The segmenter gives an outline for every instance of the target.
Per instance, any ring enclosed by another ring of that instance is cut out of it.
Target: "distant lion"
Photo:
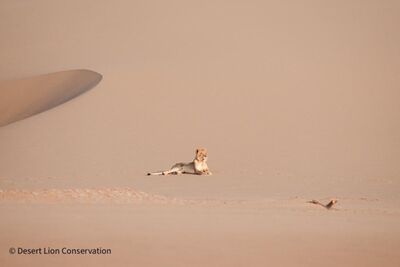
[[[336,199],[331,199],[329,203],[325,205],[326,204],[323,204],[320,202],[316,200],[307,201],[309,202],[307,203],[315,204],[325,207],[326,209],[330,209],[339,201]]]
[[[206,162],[207,162],[207,150],[203,148],[197,148],[196,151],[195,157],[193,161],[188,163],[178,163],[172,166],[169,170],[157,172],[148,173],[147,175],[167,175],[174,174],[172,175],[184,174],[207,175],[212,175],[212,173],[210,172]]]

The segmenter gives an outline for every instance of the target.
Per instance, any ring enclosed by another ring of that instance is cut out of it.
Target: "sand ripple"
[[[74,202],[83,203],[103,203],[107,202],[116,203],[159,203],[161,204],[166,203],[185,204],[184,200],[157,195],[135,190],[135,189],[127,187],[123,188],[95,188],[59,189],[50,189],[28,190],[17,189],[5,190],[0,190],[0,201],[25,202],[33,203],[37,202],[44,203]]]

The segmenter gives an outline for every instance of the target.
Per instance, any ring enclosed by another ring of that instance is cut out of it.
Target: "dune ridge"
[[[80,95],[96,86],[102,79],[102,75],[96,72],[89,70],[70,70],[41,75],[23,79],[14,80],[0,81],[0,127],[29,117],[53,108],[66,102]]]

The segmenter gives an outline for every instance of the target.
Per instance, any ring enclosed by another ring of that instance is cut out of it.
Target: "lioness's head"
[[[207,161],[207,149],[203,148],[199,148],[197,149],[196,150],[196,160],[201,161]]]

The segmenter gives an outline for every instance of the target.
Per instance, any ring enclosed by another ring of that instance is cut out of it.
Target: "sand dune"
[[[102,78],[101,74],[88,70],[70,70],[32,77],[24,79],[1,81],[0,84],[0,127],[16,121],[24,119],[57,106],[68,101],[89,90],[98,84]]]

